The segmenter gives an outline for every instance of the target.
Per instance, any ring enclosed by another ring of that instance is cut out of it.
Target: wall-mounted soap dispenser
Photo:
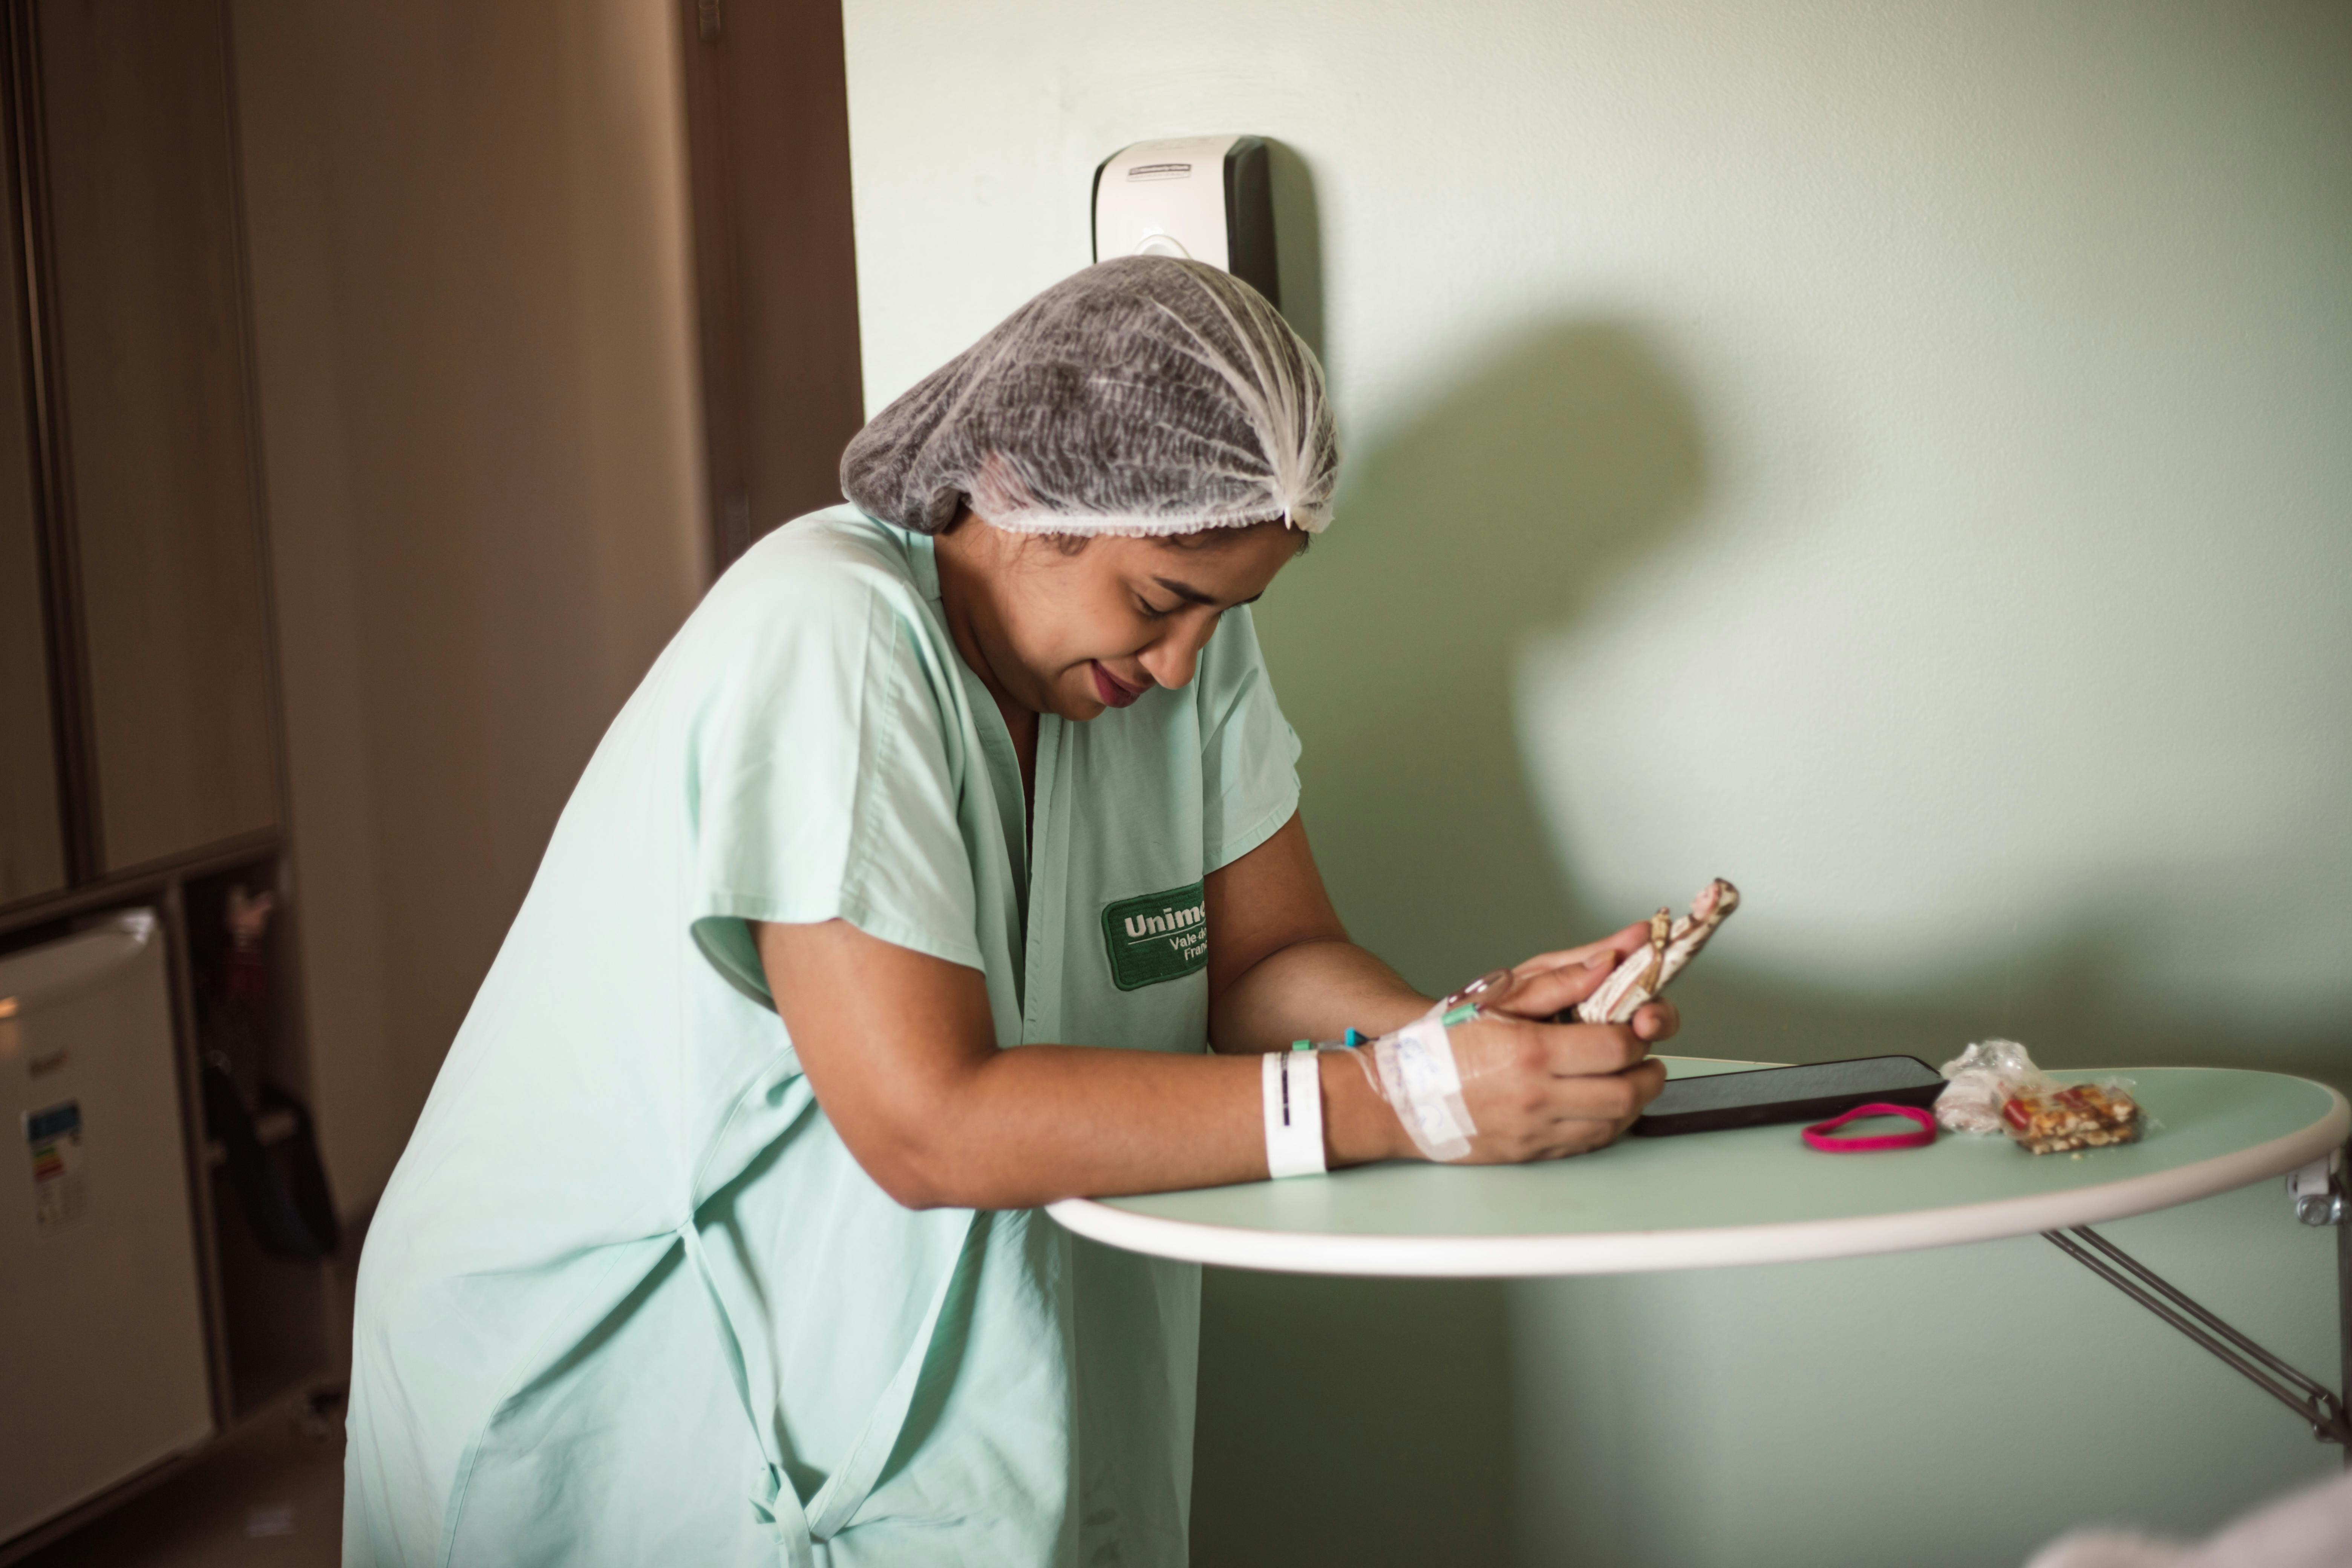
[[[1093,197],[1094,257],[1097,261],[1127,255],[1155,254],[1185,258],[1220,267],[1246,281],[1280,307],[1266,142],[1256,135],[1219,135],[1138,142],[1107,158],[1096,170]]]

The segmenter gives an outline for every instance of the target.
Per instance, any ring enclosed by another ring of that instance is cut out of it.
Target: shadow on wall
[[[1349,458],[1339,528],[1279,585],[1280,607],[1259,623],[1287,710],[1304,736],[1308,823],[1332,890],[1356,935],[1429,990],[1600,930],[1548,868],[1549,839],[1524,782],[1513,732],[1510,674],[1517,639],[1575,615],[1629,557],[1687,528],[1706,491],[1706,469],[1696,415],[1675,376],[1630,324],[1571,321],[1521,334],[1478,370],[1433,395],[1423,413]],[[1517,1506],[1511,1300],[1501,1282],[1308,1279],[1209,1270],[1205,1286],[1192,1558],[1202,1563],[1496,1564],[1512,1560]]]
[[[1349,457],[1339,528],[1280,583],[1258,626],[1287,712],[1303,736],[1307,821],[1335,899],[1354,934],[1432,994],[1525,954],[1588,939],[1644,911],[1596,908],[1559,866],[1517,732],[1514,679],[1526,643],[1578,626],[1653,552],[1685,546],[1712,499],[1707,445],[1698,405],[1669,360],[1635,322],[1569,319],[1517,331]],[[1205,1286],[1193,1560],[1223,1565],[1676,1560],[1656,1488],[1687,1435],[1662,1419],[1626,1420],[1597,1457],[1592,1430],[1538,1436],[1565,1418],[1527,1402],[1609,1403],[1592,1383],[1655,1337],[1659,1311],[1680,1306],[1702,1335],[1739,1321],[1777,1274],[1681,1282],[1597,1282],[1517,1298],[1504,1282],[1305,1279],[1210,1270]],[[1741,966],[1731,941],[1678,988],[1693,1053],[1790,1061],[1907,1051],[1936,1064],[1987,1033],[2063,1043],[2058,1060],[2090,1064],[2212,1059],[2211,1034],[2192,1020],[2152,1021],[2118,979],[2135,938],[2127,918],[2078,925],[2030,957],[1903,994],[1844,993]],[[1965,1274],[1999,1304],[2046,1288],[2053,1314],[2074,1310],[2078,1286],[2021,1240],[2001,1258],[1864,1260],[1844,1267],[1872,1282],[1870,1322],[1916,1321]],[[2239,1030],[2231,1058],[2345,1081],[2343,1034]],[[1795,1270],[1774,1319],[1793,1338],[1772,1352],[1791,1368],[1831,1365],[1841,1351],[1815,1336],[1811,1276]],[[1798,1474],[1768,1454],[1729,1465],[1726,1486],[1785,1487]],[[1562,1321],[1572,1300],[1574,1364],[1538,1365]],[[1913,1351],[1899,1338],[1876,1349],[1895,1376]],[[1865,1421],[1847,1439],[1868,1449],[1885,1432]],[[1791,1415],[1789,1442],[1829,1440]],[[1964,1463],[1963,1454],[1921,1451],[1918,1464]]]
[[[1647,910],[1599,906],[1559,863],[1541,797],[1529,776],[1515,703],[1525,647],[1573,628],[1648,556],[1684,546],[1709,500],[1710,469],[1697,405],[1672,364],[1634,323],[1588,319],[1526,329],[1348,458],[1338,530],[1281,583],[1259,629],[1286,710],[1305,741],[1306,818],[1334,896],[1354,935],[1433,994],[1528,953],[1591,939]],[[1848,988],[1740,964],[1736,933],[1679,987],[1693,1051],[1762,1060],[1812,1060],[1903,1051],[1939,1064],[1969,1040],[2000,1034],[2043,1044],[2046,1058],[2072,1066],[2210,1064],[2220,1021],[2141,1003],[2129,978],[2159,946],[2153,931],[2199,896],[2193,879],[2115,872],[2076,903],[2073,919],[2034,947],[1902,990]],[[2225,1060],[2303,1074],[2352,1089],[2352,1032],[2342,1021],[2227,1020]],[[1597,731],[1589,744],[1601,751],[1631,742]],[[1574,697],[1545,692],[1546,704],[1573,710]],[[1639,681],[1640,668],[1609,672],[1612,682]]]
[[[1360,940],[1401,963],[1416,984],[1440,990],[1529,952],[1581,942],[1599,929],[1545,866],[1551,839],[1524,778],[1512,710],[1515,651],[1526,637],[1575,619],[1630,560],[1688,529],[1707,490],[1707,468],[1695,405],[1665,362],[1630,323],[1578,321],[1524,331],[1475,371],[1434,393],[1419,414],[1348,457],[1339,529],[1286,581],[1263,632],[1287,710],[1306,739],[1307,818],[1336,898]]]

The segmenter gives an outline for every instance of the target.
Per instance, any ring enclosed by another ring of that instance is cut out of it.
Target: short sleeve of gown
[[[764,1001],[770,994],[746,921],[800,923],[844,918],[872,937],[953,963],[981,969],[973,878],[960,824],[940,700],[907,615],[921,613],[868,586],[848,583],[772,606],[711,684],[691,738],[695,886],[694,937],[703,952],[737,987]]]
[[[1297,811],[1301,792],[1296,766],[1301,744],[1280,710],[1262,658],[1248,608],[1240,605],[1226,612],[1204,653],[1197,682],[1202,743],[1202,836],[1205,869],[1214,870],[1242,858],[1282,827]]]

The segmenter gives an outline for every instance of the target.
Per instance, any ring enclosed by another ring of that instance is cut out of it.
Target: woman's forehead
[[[1301,535],[1279,526],[1217,530],[1229,537],[1213,544],[1178,543],[1199,539],[1197,534],[1133,541],[1134,548],[1115,557],[1121,570],[1189,601],[1223,605],[1254,599],[1297,552]]]

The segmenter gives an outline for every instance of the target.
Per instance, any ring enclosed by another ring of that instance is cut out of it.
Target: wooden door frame
[[[34,526],[42,578],[44,637],[65,887],[79,888],[99,875],[103,865],[93,738],[90,731],[88,654],[73,507],[69,447],[57,319],[37,20],[31,0],[6,0],[0,16],[0,92],[5,92],[9,239],[16,253],[16,297],[5,303],[18,313],[32,463]]]
[[[717,575],[762,533],[803,512],[839,501],[838,455],[863,421],[843,29],[838,0],[676,0],[679,23],[712,574]]]

